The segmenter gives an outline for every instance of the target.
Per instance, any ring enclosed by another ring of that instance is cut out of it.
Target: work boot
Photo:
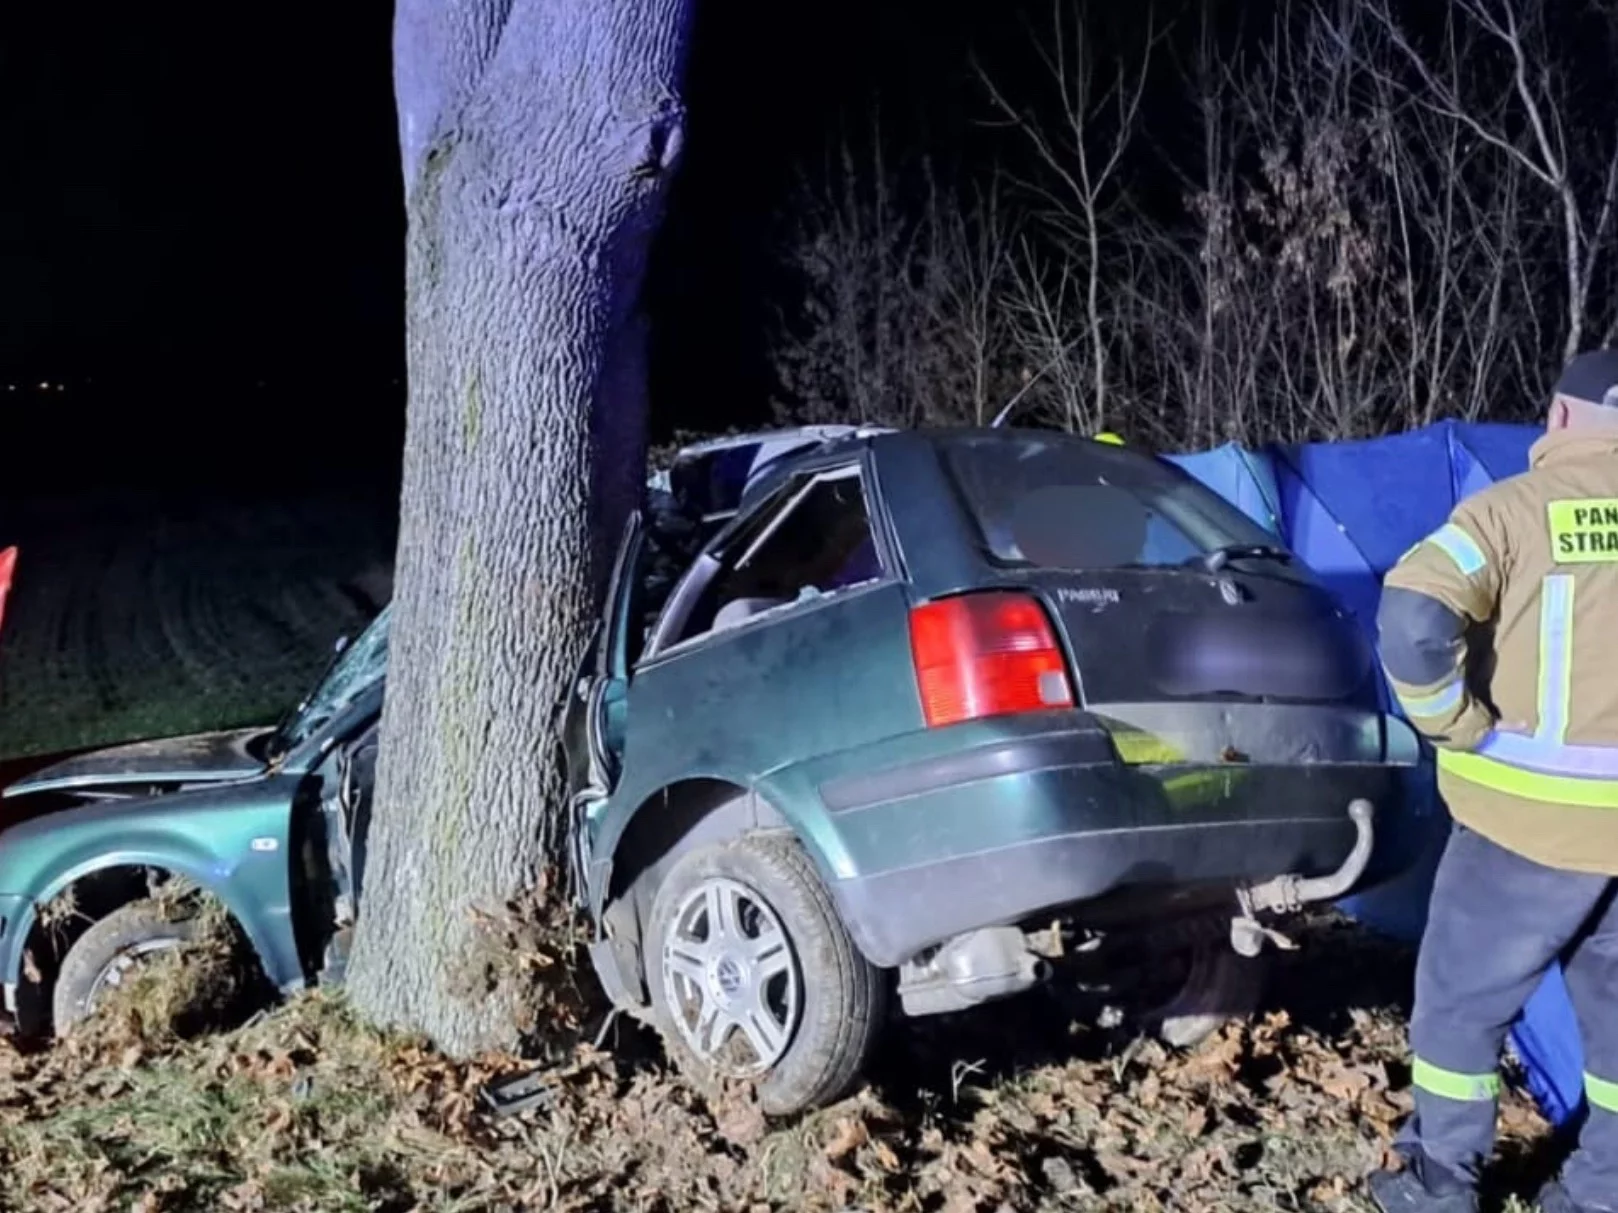
[[[1536,1197],[1536,1206],[1540,1213],[1611,1213],[1611,1209],[1577,1204],[1559,1181],[1551,1181],[1543,1186]]]
[[[1382,1213],[1477,1213],[1479,1205],[1475,1191],[1454,1181],[1440,1182],[1430,1186],[1413,1166],[1397,1171],[1381,1171],[1371,1174],[1368,1183],[1369,1193],[1372,1201]]]

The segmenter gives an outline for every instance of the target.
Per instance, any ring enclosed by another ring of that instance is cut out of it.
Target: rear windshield
[[[1278,547],[1280,542],[1240,510],[1177,469],[1114,447],[1065,436],[1009,435],[951,440],[945,447],[945,462],[994,562],[1009,566],[1058,569],[1090,569],[1180,566],[1230,545]]]

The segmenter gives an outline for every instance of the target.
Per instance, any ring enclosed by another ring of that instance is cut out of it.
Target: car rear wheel
[[[1143,1018],[1147,1026],[1165,1043],[1178,1048],[1194,1047],[1232,1021],[1248,1018],[1257,1008],[1264,986],[1267,967],[1263,956],[1250,958],[1239,955],[1225,942],[1206,940],[1191,944],[1179,958],[1184,975],[1173,995],[1147,1012]]]
[[[1231,948],[1225,920],[1217,917],[1183,922],[1134,935],[1118,935],[1076,961],[1075,981],[1052,983],[1051,992],[1067,1013],[1105,1027],[1148,1033],[1177,1048],[1192,1048],[1231,1022],[1245,1019],[1257,1010],[1267,978],[1267,957],[1242,957]]]
[[[858,1079],[884,1021],[882,976],[856,949],[811,861],[794,839],[750,834],[730,843],[696,850],[677,861],[660,884],[652,910],[646,961],[657,1023],[671,1058],[693,1085],[711,1094],[728,1081],[752,1081],[763,1111],[784,1116],[826,1104],[846,1094]]]
[[[56,1036],[64,1035],[95,1012],[101,1000],[135,974],[142,964],[195,938],[195,922],[171,918],[165,908],[150,900],[127,904],[93,924],[73,945],[63,959],[53,994],[53,1025]]]

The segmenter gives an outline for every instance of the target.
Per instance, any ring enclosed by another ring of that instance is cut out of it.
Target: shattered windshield
[[[287,723],[278,731],[274,751],[283,754],[301,744],[385,674],[391,604],[379,613],[357,640],[348,645]]]
[[[1245,514],[1206,487],[1166,465],[1077,438],[1036,435],[954,439],[945,446],[945,460],[992,560],[1004,566],[1063,570],[1178,567],[1197,562],[1222,549],[1276,550],[1280,542]],[[1283,576],[1306,576],[1299,566],[1278,564],[1274,572]]]

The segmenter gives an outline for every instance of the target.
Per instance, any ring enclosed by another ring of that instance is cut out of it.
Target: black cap
[[[1555,386],[1555,393],[1581,400],[1618,408],[1618,349],[1603,349],[1584,353],[1571,360],[1564,369]]]

